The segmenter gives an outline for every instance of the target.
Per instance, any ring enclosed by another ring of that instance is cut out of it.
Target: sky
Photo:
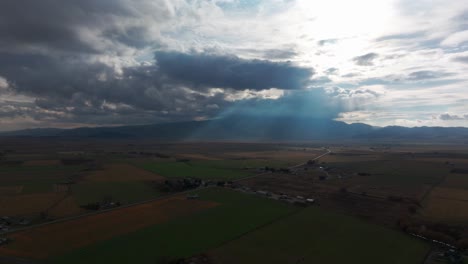
[[[352,123],[363,123],[375,126],[468,126],[468,0],[316,0],[79,0],[1,0],[0,5],[0,130],[48,127],[70,128],[84,126],[112,126],[213,119],[233,114],[289,115],[331,119]]]

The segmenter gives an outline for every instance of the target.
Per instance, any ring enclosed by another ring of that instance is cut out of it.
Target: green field
[[[430,246],[405,234],[367,223],[355,218],[327,212],[315,207],[310,207],[296,214],[251,233],[210,252],[216,263],[241,263],[245,264],[272,263],[355,263],[406,264],[421,263]]]
[[[251,174],[247,171],[239,169],[230,169],[215,167],[209,165],[203,164],[199,164],[195,162],[186,163],[184,162],[158,162],[156,163],[146,163],[141,165],[141,167],[152,172],[156,173],[160,175],[168,178],[179,177],[194,177],[203,179],[208,180],[228,180],[245,177]]]
[[[437,183],[445,175],[449,174],[449,169],[442,164],[437,164],[426,162],[403,160],[376,160],[378,161],[354,162],[331,162],[326,165],[328,166],[341,168],[355,172],[363,172],[373,174],[366,179],[372,184],[383,185],[390,185],[406,187],[416,187],[425,184],[431,185]]]
[[[200,253],[207,252],[219,263],[299,263],[348,263],[396,263],[403,264],[421,263],[430,245],[399,232],[371,224],[352,217],[323,211],[321,208],[311,207],[305,209],[247,194],[239,193],[223,189],[213,188],[196,192],[204,199],[220,203],[220,206],[196,213],[188,217],[179,218],[90,246],[50,259],[50,263],[161,263],[161,259],[172,259],[191,256]]]
[[[194,214],[188,217],[179,218],[163,224],[159,224],[133,233],[95,244],[59,257],[51,259],[51,263],[149,263],[160,263],[161,258],[166,257],[172,258],[185,257],[204,252],[211,248],[219,246],[226,242],[239,237],[244,234],[281,217],[288,215],[298,210],[298,208],[274,201],[254,196],[216,188],[211,188],[196,192],[204,199],[217,202],[222,205]]]
[[[146,200],[157,197],[161,194],[148,183],[135,181],[136,182],[83,182],[72,186],[72,192],[80,205],[102,201],[105,198],[112,198],[112,200],[122,202],[120,203],[126,204]]]
[[[256,173],[256,169],[265,167],[266,166],[278,168],[294,165],[293,163],[286,161],[260,160],[257,159],[253,160],[248,159],[244,160],[201,160],[185,162],[146,162],[135,165],[168,178],[179,177],[194,177],[209,180],[232,180],[252,175]]]
[[[81,166],[63,166],[60,165],[56,166],[16,166],[0,167],[0,186],[24,186],[22,194],[41,193],[52,192],[54,184],[66,181],[70,177],[84,168]]]

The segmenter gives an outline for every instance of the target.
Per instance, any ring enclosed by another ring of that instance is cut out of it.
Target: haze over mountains
[[[255,140],[268,141],[300,141],[330,139],[407,139],[411,140],[426,139],[442,140],[451,139],[468,139],[468,128],[422,127],[416,127],[412,128],[395,126],[383,127],[375,127],[360,123],[350,124],[335,120],[304,117],[277,116],[261,117],[242,115],[236,115],[223,118],[200,121],[175,122],[145,125],[104,127],[86,127],[71,129],[44,128],[13,131],[0,133],[0,136],[56,137],[71,138],[91,138],[126,139],[130,138],[141,139],[150,139],[171,140],[175,141],[184,140],[228,140],[251,141]]]

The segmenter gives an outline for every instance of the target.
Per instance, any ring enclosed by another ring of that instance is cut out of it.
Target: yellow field
[[[425,207],[422,212],[423,216],[427,217],[434,220],[442,220],[452,222],[468,222],[468,190],[459,189],[451,188],[444,188],[440,187],[434,189],[431,193],[427,199],[425,203]]]

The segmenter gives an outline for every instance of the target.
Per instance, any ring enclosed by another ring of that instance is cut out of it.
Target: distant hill
[[[169,140],[173,141],[184,140],[237,140],[260,141],[298,141],[332,139],[464,139],[468,139],[468,128],[417,127],[412,128],[393,126],[381,128],[362,124],[347,124],[343,122],[324,119],[318,119],[302,117],[274,117],[244,116],[237,115],[224,118],[202,121],[192,121],[133,126],[105,127],[87,127],[72,129],[31,129],[0,133],[1,136],[53,137],[66,138],[94,138],[111,139],[128,138]]]

